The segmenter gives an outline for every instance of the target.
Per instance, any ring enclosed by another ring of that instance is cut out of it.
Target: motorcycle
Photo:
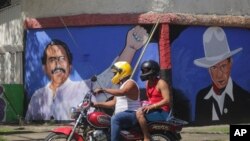
[[[91,83],[91,88],[89,92],[85,96],[81,104],[76,108],[75,107],[71,108],[71,117],[76,120],[73,126],[68,126],[60,127],[53,129],[49,135],[45,139],[45,141],[65,140],[70,141],[109,141],[110,139],[111,116],[105,113],[102,109],[98,108],[93,109],[92,101],[91,99],[93,94],[92,85]],[[166,121],[152,122],[148,122],[148,128],[151,134],[152,141],[178,141],[182,139],[180,133],[182,129],[183,125],[187,124],[187,122],[173,117],[174,116],[169,116]],[[139,125],[128,129],[121,130],[120,134],[123,141],[143,141],[143,135],[140,129]],[[92,78],[91,81],[96,81],[96,78]]]

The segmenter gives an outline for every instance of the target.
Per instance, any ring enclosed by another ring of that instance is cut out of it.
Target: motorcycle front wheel
[[[44,141],[67,141],[68,136],[64,134],[59,133],[55,133],[53,132],[51,133],[46,137]],[[71,141],[75,141],[77,140],[72,137]]]

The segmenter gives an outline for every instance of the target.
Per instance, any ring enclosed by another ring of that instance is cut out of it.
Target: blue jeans
[[[156,110],[150,111],[149,113],[145,114],[146,120],[149,121],[166,121],[169,114],[170,113],[162,110],[163,109],[158,109]]]
[[[120,133],[121,129],[125,129],[131,127],[137,123],[136,116],[136,112],[134,111],[123,111],[125,112],[121,112],[116,114],[112,116],[111,121],[111,141],[117,141],[121,140],[120,137]]]

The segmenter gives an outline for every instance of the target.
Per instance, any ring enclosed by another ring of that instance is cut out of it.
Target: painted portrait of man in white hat
[[[233,66],[233,56],[243,51],[243,48],[239,47],[233,50],[230,50],[226,35],[222,27],[208,27],[205,31],[203,35],[203,44],[204,52],[205,56],[201,58],[196,59],[192,62],[197,66],[203,68],[208,69],[209,74],[211,79],[211,84],[205,88],[201,89],[198,93],[196,97],[195,114],[195,121],[202,123],[214,122],[227,123],[232,123],[241,122],[248,118],[249,118],[249,112],[246,112],[244,109],[250,106],[250,96],[249,91],[245,90],[234,81],[231,76],[231,70]]]

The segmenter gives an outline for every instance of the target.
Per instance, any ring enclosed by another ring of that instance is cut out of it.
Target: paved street
[[[215,126],[211,126],[193,127],[184,127],[182,131],[182,141],[229,141],[229,136],[227,133],[218,131],[221,129],[229,128],[229,126],[227,125],[219,125]],[[57,126],[40,125],[22,126],[1,125],[1,127],[4,127],[13,129],[14,131],[8,134],[5,134],[1,133],[2,136],[9,141],[42,141],[49,133],[49,131]]]

